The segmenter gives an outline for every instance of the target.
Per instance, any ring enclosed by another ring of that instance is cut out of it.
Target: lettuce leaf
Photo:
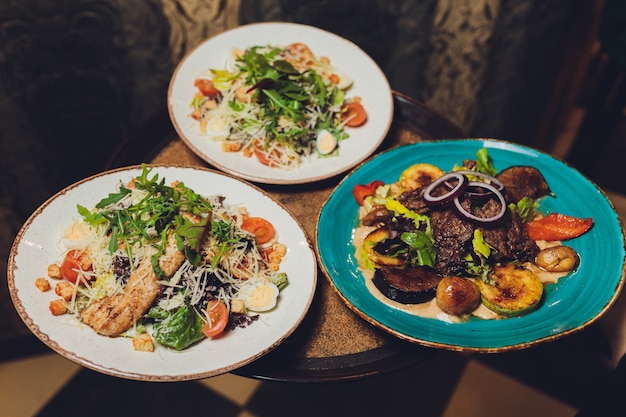
[[[181,351],[205,337],[202,331],[204,322],[197,312],[189,305],[185,305],[177,310],[172,314],[167,315],[163,320],[155,322],[153,329],[153,335],[156,341],[162,345]]]

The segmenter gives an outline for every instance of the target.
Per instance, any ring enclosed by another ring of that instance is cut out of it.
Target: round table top
[[[256,361],[234,371],[238,375],[261,379],[296,382],[334,381],[352,379],[393,371],[426,359],[435,354],[436,350],[401,340],[366,322],[348,308],[326,279],[319,279],[312,306],[298,329],[282,344]],[[128,137],[106,165],[106,169],[142,163],[168,164],[190,166],[207,166],[205,162],[186,146],[176,133],[166,110],[157,113]],[[460,127],[410,97],[394,92],[394,118],[390,131],[376,153],[397,146],[425,140],[463,138],[467,136]],[[339,176],[313,183],[289,186],[279,185],[256,184],[281,203],[300,221],[306,233],[313,240],[319,211],[343,176]],[[318,267],[318,276],[324,276]]]

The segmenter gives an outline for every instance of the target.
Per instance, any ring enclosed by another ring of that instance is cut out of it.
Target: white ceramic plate
[[[281,293],[277,308],[261,315],[259,319],[246,328],[238,328],[217,341],[206,339],[182,352],[173,351],[157,345],[154,353],[133,351],[130,338],[110,338],[96,334],[91,328],[68,316],[53,316],[48,309],[49,302],[57,297],[52,290],[42,293],[34,286],[36,277],[46,277],[47,266],[57,260],[61,252],[58,242],[63,232],[77,215],[77,203],[90,208],[111,192],[120,181],[126,182],[141,173],[141,167],[131,167],[110,171],[88,178],[70,186],[52,197],[31,215],[18,234],[10,253],[8,268],[8,281],[11,297],[20,316],[33,333],[48,346],[65,357],[83,366],[111,375],[130,379],[154,381],[174,381],[198,379],[225,373],[251,362],[275,348],[291,334],[302,320],[312,301],[317,279],[317,267],[312,245],[299,223],[277,202],[261,190],[225,174],[206,169],[169,166],[153,166],[152,174],[157,173],[168,182],[179,180],[201,195],[224,195],[226,205],[244,205],[251,214],[265,217],[276,226],[279,240],[287,245],[288,251],[280,269],[288,274],[289,284]]]
[[[192,50],[180,63],[174,73],[168,90],[168,111],[175,128],[183,141],[202,159],[225,172],[259,183],[280,184],[308,183],[331,177],[352,168],[373,153],[386,136],[393,118],[393,99],[391,90],[385,75],[374,61],[356,45],[336,35],[314,27],[290,23],[260,23],[243,26],[224,32],[205,41]],[[246,158],[240,153],[229,153],[222,151],[221,144],[201,134],[197,122],[190,117],[190,104],[195,93],[194,80],[201,76],[206,77],[210,69],[223,69],[233,65],[232,52],[234,48],[244,49],[258,45],[286,46],[294,42],[306,43],[315,55],[329,57],[331,64],[352,78],[353,84],[346,94],[350,97],[360,96],[368,115],[368,122],[359,128],[347,128],[350,138],[341,142],[338,157],[319,158],[314,155],[295,170],[283,170],[264,166],[255,158]]]

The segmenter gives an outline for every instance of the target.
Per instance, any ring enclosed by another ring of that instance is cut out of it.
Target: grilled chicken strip
[[[161,292],[162,288],[152,267],[150,256],[147,256],[131,274],[129,280],[122,293],[103,298],[88,305],[80,314],[82,321],[91,327],[98,333],[106,336],[115,337],[132,327],[147,311]],[[167,277],[171,277],[184,261],[184,253],[177,249],[175,240],[173,236],[168,242],[165,252],[159,260],[159,265]]]

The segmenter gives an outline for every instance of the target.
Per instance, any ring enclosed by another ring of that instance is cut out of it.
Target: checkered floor
[[[296,384],[254,380],[230,374],[226,374],[204,380],[174,383],[147,383],[114,378],[83,368],[54,353],[47,353],[23,359],[0,363],[0,400],[3,416],[10,417],[36,416],[41,417],[108,416],[113,415],[117,417],[145,415],[161,416],[208,415],[225,417],[338,416],[354,415],[369,416],[413,414],[423,416],[444,417],[493,415],[493,410],[501,410],[508,417],[536,416],[569,417],[576,415],[576,408],[541,392],[474,360],[469,360],[463,355],[443,352],[429,361],[395,373],[352,382],[313,384]]]

